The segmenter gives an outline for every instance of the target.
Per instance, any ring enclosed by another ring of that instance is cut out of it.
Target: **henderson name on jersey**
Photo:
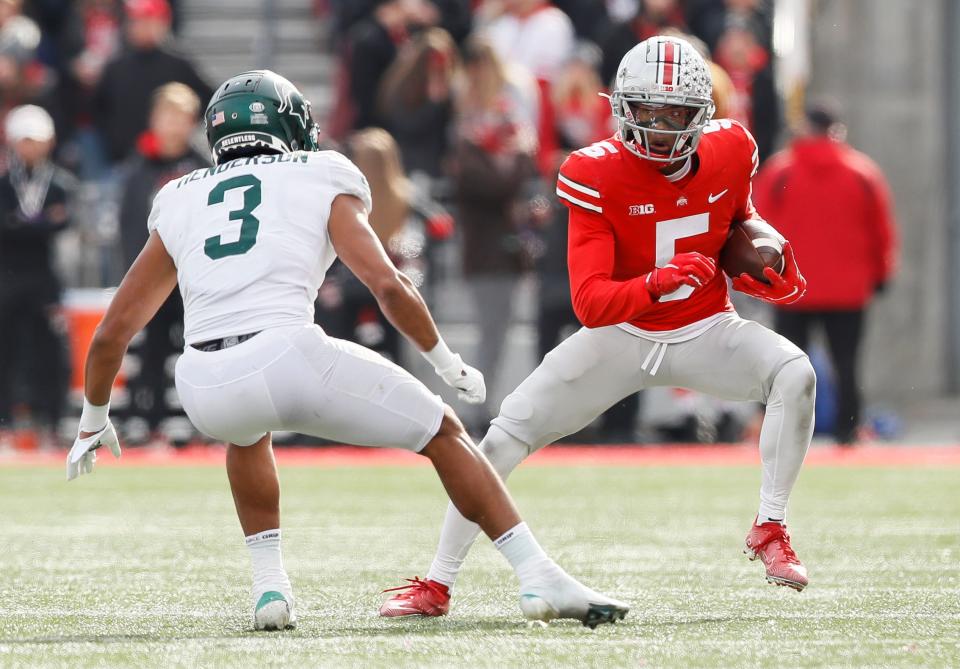
[[[316,293],[336,255],[328,237],[327,226],[332,202],[340,193],[360,197],[369,212],[373,208],[367,180],[350,160],[335,151],[301,152],[252,156],[197,170],[165,185],[156,195],[148,221],[148,230],[156,230],[177,267],[179,287],[185,307],[185,340],[186,344],[255,332],[272,327],[312,323]]]
[[[696,171],[673,184],[657,169],[659,164],[642,159],[625,149],[618,135],[571,153],[560,168],[556,193],[570,210],[568,260],[572,300],[577,317],[588,328],[617,325],[637,334],[649,334],[660,340],[675,330],[678,337],[685,338],[703,330],[720,313],[734,311],[722,271],[696,291],[686,285],[654,302],[645,288],[643,275],[667,264],[676,253],[697,251],[717,261],[732,222],[759,217],[751,201],[751,179],[759,164],[756,143],[748,131],[737,122],[723,119],[709,122],[693,158],[699,162]]]

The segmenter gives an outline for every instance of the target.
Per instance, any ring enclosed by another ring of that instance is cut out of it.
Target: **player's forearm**
[[[84,396],[92,404],[100,406],[109,403],[111,390],[115,379],[119,372],[126,349],[128,344],[116,339],[111,339],[98,329],[89,348],[85,365],[84,388]]]
[[[381,310],[389,321],[399,332],[416,345],[421,352],[433,349],[439,341],[439,333],[425,302],[417,289],[407,276],[398,271],[395,277],[378,288],[374,293]]]
[[[581,323],[587,327],[594,328],[618,324],[632,320],[656,302],[648,290],[646,283],[646,275],[621,282],[594,276],[573,287],[572,296],[574,311]]]

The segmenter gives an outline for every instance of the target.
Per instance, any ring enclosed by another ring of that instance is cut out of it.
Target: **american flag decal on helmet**
[[[681,50],[673,41],[663,41],[659,44],[658,63],[658,80],[663,86],[676,86],[676,76],[681,59]]]

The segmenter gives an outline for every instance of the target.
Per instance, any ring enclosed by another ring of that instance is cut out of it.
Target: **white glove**
[[[435,368],[435,372],[450,386],[458,390],[458,398],[466,403],[475,404],[483,403],[486,398],[486,389],[483,375],[479,370],[463,363],[460,355],[454,354],[449,365],[442,369]]]
[[[82,474],[91,473],[96,459],[96,450],[103,445],[108,446],[115,458],[120,458],[121,450],[115,429],[109,419],[104,428],[88,437],[82,438],[78,436],[68,454],[66,465],[68,482]]]

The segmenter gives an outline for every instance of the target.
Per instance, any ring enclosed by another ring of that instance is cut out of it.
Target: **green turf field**
[[[264,667],[268,666],[667,667],[960,666],[960,469],[809,468],[794,493],[790,522],[795,547],[810,569],[811,586],[802,594],[765,584],[760,564],[748,562],[739,547],[754,512],[758,472],[755,468],[532,467],[519,470],[510,482],[523,512],[547,550],[572,573],[591,585],[633,604],[626,622],[591,631],[570,620],[530,630],[520,617],[512,571],[487,542],[477,546],[458,585],[451,615],[439,620],[384,620],[376,617],[380,588],[399,584],[403,576],[426,575],[443,507],[440,486],[427,468],[283,468],[285,558],[298,598],[299,629],[284,634],[250,632],[248,563],[222,468],[118,468],[107,465],[67,486],[61,467],[0,468],[0,510],[4,540],[0,552],[0,666]]]

